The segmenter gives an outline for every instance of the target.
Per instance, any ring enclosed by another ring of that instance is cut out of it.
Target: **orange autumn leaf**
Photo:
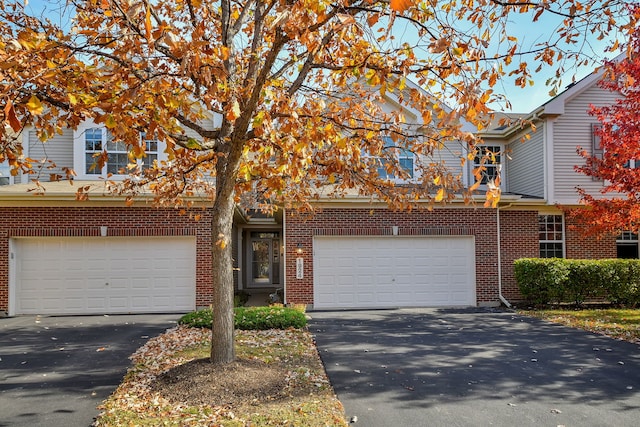
[[[151,16],[151,12],[150,5],[147,5],[146,9],[145,20],[145,31],[147,40],[151,40],[152,27]]]
[[[391,0],[390,3],[391,9],[395,11],[396,12],[401,13],[408,9],[409,7],[413,6],[414,1],[412,0]]]
[[[14,106],[11,100],[9,100],[6,105],[4,109],[5,117],[14,132],[19,132],[21,128],[21,124],[19,120],[16,115],[15,111]]]

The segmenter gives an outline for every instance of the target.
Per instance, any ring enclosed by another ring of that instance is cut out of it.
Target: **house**
[[[513,272],[513,260],[524,257],[609,258],[619,256],[638,256],[638,236],[629,233],[599,240],[582,238],[556,205],[577,205],[576,185],[596,193],[603,183],[574,172],[574,165],[583,164],[575,146],[592,149],[595,119],[587,113],[590,104],[603,105],[612,103],[616,95],[598,88],[598,74],[592,74],[523,118],[533,121],[537,129],[525,143],[522,138],[531,131],[516,124],[488,130],[483,135],[487,150],[504,153],[498,156],[502,177],[502,197],[497,209],[471,206],[459,201],[431,210],[395,211],[357,196],[315,201],[316,213],[312,216],[283,211],[271,216],[236,210],[233,245],[236,264],[236,288],[251,293],[284,288],[286,302],[306,304],[315,309],[333,309],[432,306],[494,306],[520,300]],[[118,170],[126,160],[126,150],[110,143],[104,129],[88,125],[75,131],[67,130],[58,138],[67,144],[49,144],[46,153],[32,131],[23,135],[28,157],[52,159],[58,169],[46,172],[62,174],[65,166],[79,171],[76,183],[50,182],[44,195],[36,196],[25,191],[32,186],[25,176],[10,177],[0,166],[0,214],[0,311],[9,314],[75,314],[153,312],[182,312],[208,305],[211,299],[210,212],[199,207],[197,215],[152,207],[144,197],[128,208],[121,198],[104,194],[99,176]],[[113,155],[104,170],[93,170],[87,162],[105,146]],[[473,184],[472,165],[464,166],[443,152],[441,157],[461,174],[467,185]],[[90,201],[75,203],[75,193],[79,185],[89,185]],[[150,160],[163,158],[162,144],[151,142]],[[488,175],[499,166],[489,165]]]

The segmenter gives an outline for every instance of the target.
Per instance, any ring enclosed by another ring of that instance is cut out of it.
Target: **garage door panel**
[[[475,270],[474,241],[472,236],[386,237],[318,237],[314,239],[314,307],[319,308],[332,308],[475,305]]]
[[[104,297],[92,297],[88,296],[86,302],[86,306],[89,312],[93,312],[98,313],[107,312],[106,307],[106,302]],[[52,307],[57,306],[51,302],[44,301],[42,305],[41,309],[44,310],[48,307]],[[65,311],[69,307],[64,307]]]
[[[188,311],[195,307],[195,238],[186,237],[174,238],[107,238],[29,238],[15,239],[14,244],[17,260],[15,264],[15,314],[77,314]]]
[[[378,291],[375,296],[378,303],[384,305],[395,304],[395,299],[396,301],[395,294],[393,293],[388,291],[384,291],[382,292]]]

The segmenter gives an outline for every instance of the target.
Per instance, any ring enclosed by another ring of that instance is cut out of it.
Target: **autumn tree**
[[[439,203],[471,194],[441,161],[438,153],[452,140],[460,144],[460,161],[473,160],[478,139],[471,130],[482,130],[491,120],[491,104],[509,105],[496,87],[508,75],[518,87],[533,84],[533,71],[544,66],[555,66],[558,85],[568,63],[597,60],[597,54],[585,50],[588,35],[601,38],[622,35],[635,25],[623,1],[575,0],[529,2],[490,0],[449,1],[373,0],[185,0],[106,0],[72,1],[66,6],[72,19],[67,26],[27,12],[20,3],[0,0],[0,95],[4,125],[0,131],[0,161],[8,159],[14,171],[28,172],[35,164],[22,156],[20,133],[27,125],[35,128],[43,142],[67,127],[76,127],[87,119],[107,127],[115,139],[128,144],[132,159],[145,157],[140,131],[166,142],[169,162],[156,162],[150,170],[129,170],[135,178],[112,186],[112,191],[134,197],[139,191],[153,191],[158,206],[188,205],[187,195],[208,195],[213,216],[214,319],[211,361],[218,364],[233,360],[233,285],[230,240],[234,206],[239,203],[271,210],[274,206],[303,207],[321,193],[336,196],[353,189],[384,201],[394,208]],[[523,46],[511,32],[510,21],[515,17],[528,20],[534,27],[547,17],[557,24],[545,23],[536,44]],[[401,150],[417,155],[417,171],[411,186],[398,186],[387,176],[408,177],[396,154]],[[382,108],[388,94],[393,94],[398,108]],[[405,118],[409,111],[417,112],[418,120],[411,123]],[[498,187],[488,194],[494,204],[499,198]]]
[[[640,78],[640,32],[635,31],[626,47],[627,55],[620,60],[607,61],[602,79],[598,83],[600,87],[621,95],[614,104],[600,107],[592,106],[589,113],[598,119],[599,125],[594,128],[596,146],[595,151],[579,148],[578,153],[585,158],[585,165],[575,168],[580,172],[604,183],[599,194],[590,194],[583,189],[578,189],[581,201],[586,207],[573,210],[570,214],[578,219],[584,232],[590,234],[619,233],[624,230],[636,232],[640,229],[640,93],[638,89]]]

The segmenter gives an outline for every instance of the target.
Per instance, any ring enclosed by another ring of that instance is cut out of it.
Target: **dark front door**
[[[278,232],[251,232],[250,235],[249,257],[250,269],[249,286],[256,287],[269,287],[280,284],[280,241]]]

